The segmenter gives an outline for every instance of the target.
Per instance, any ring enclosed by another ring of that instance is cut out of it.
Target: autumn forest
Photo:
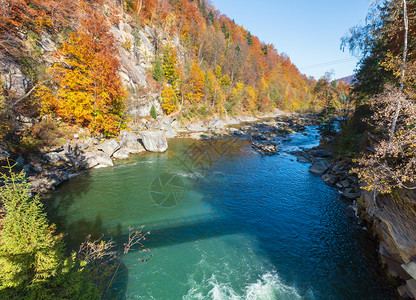
[[[388,298],[398,293],[404,299],[416,299],[416,201],[416,0],[371,0],[365,22],[350,29],[340,40],[340,48],[360,58],[350,83],[335,79],[331,71],[318,78],[302,74],[287,54],[279,51],[279,46],[266,42],[215,8],[210,0],[0,0],[0,299],[109,299],[135,297],[162,299],[196,298],[253,299],[269,299],[334,298],[345,299]],[[152,262],[153,249],[159,258]]]
[[[23,99],[3,88],[4,107],[27,110],[34,114],[57,116],[68,122],[87,127],[93,132],[110,135],[125,127],[128,121],[123,111],[126,101],[138,96],[130,93],[120,80],[118,48],[134,53],[140,42],[139,31],[148,26],[154,29],[155,57],[147,77],[148,85],[138,92],[144,95],[149,91],[161,93],[162,106],[165,114],[180,113],[186,119],[216,115],[225,116],[269,111],[274,108],[300,112],[317,111],[332,101],[336,102],[348,93],[348,87],[343,83],[330,87],[331,78],[323,78],[318,86],[316,79],[302,75],[286,54],[279,54],[274,45],[263,42],[217,10],[208,1],[176,0],[154,0],[114,2],[108,1],[75,2],[71,1],[12,1],[3,2],[0,32],[1,55],[24,65],[34,91]],[[54,56],[46,62],[42,59],[42,51],[37,44],[41,32],[47,32],[55,39],[59,46]],[[117,40],[112,33],[111,26],[117,26],[122,18],[132,27],[134,40]],[[3,132],[7,128],[12,124],[3,124]],[[6,108],[2,113],[11,113]]]

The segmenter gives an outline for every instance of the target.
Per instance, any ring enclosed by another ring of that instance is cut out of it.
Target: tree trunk
[[[406,0],[403,0],[403,11],[404,21],[405,33],[404,40],[403,59],[401,77],[400,90],[400,94],[402,93],[404,88],[404,81],[406,62],[407,57],[408,37],[408,22],[407,5]],[[394,136],[396,126],[398,117],[399,117],[402,105],[402,97],[399,95],[397,106],[397,108],[394,116],[391,130],[389,140],[392,141]]]

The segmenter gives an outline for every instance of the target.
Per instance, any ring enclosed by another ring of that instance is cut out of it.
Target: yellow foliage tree
[[[187,99],[192,103],[198,103],[204,95],[204,91],[203,93],[205,82],[205,78],[204,74],[196,63],[194,62],[192,65],[190,74],[188,87],[189,91],[186,96]]]
[[[176,111],[177,111],[177,97],[175,92],[172,87],[173,86],[167,85],[165,85],[163,90],[161,94],[162,104],[161,104],[163,109],[167,115],[168,115]]]
[[[180,89],[180,79],[179,72],[177,68],[177,53],[175,49],[171,46],[169,44],[165,49],[163,60],[163,66],[162,66],[166,80],[172,87],[175,92],[175,93],[179,93]]]
[[[214,73],[210,70],[208,70],[205,76],[205,98],[208,103],[211,107],[221,108],[225,99],[225,97],[221,86],[217,79],[216,74],[214,76]]]

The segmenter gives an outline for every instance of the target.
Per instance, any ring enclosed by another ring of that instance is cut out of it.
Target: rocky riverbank
[[[324,144],[311,149],[304,149],[291,153],[296,156],[298,161],[311,164],[309,171],[314,174],[320,176],[325,183],[338,189],[341,196],[350,200],[359,217],[360,223],[364,225],[372,236],[378,243],[378,252],[381,264],[392,284],[398,287],[397,292],[401,299],[416,299],[416,191],[398,191],[385,195],[379,195],[374,199],[373,194],[360,189],[358,177],[350,173],[353,163],[350,158],[336,159]]]
[[[311,165],[309,172],[321,177],[324,182],[328,185],[337,188],[341,195],[346,198],[353,200],[359,198],[361,194],[358,178],[355,174],[351,174],[350,171],[352,164],[351,160],[349,159],[334,160],[333,153],[320,146],[309,149],[304,149],[301,151],[297,151],[290,153],[297,157],[297,160],[303,163],[310,163]]]
[[[76,137],[68,141],[64,146],[41,153],[26,155],[20,155],[16,158],[10,160],[15,164],[16,169],[22,169],[27,175],[35,193],[43,194],[53,189],[63,182],[83,171],[94,168],[112,167],[114,164],[113,159],[126,159],[131,154],[139,153],[144,151],[163,152],[168,148],[167,141],[163,133],[159,131],[147,131],[135,133],[130,131],[123,130],[117,138],[110,139],[101,143],[98,139],[92,137],[85,139],[80,139]]]
[[[10,154],[7,150],[0,150],[0,160],[5,161],[8,157],[18,170],[23,170],[27,175],[35,193],[44,194],[54,189],[63,182],[76,175],[86,170],[94,168],[113,167],[115,159],[128,159],[130,154],[135,154],[146,151],[153,152],[165,152],[168,148],[167,138],[179,137],[199,139],[211,139],[228,136],[250,139],[254,143],[263,147],[272,147],[277,150],[277,139],[294,132],[304,130],[306,125],[317,124],[316,118],[312,116],[302,116],[295,114],[288,114],[278,111],[271,115],[264,115],[257,117],[243,117],[228,119],[222,119],[217,117],[207,121],[187,124],[181,124],[175,120],[168,120],[161,118],[147,124],[143,130],[131,131],[123,130],[118,137],[106,140],[100,140],[94,137],[81,138],[76,134],[61,147],[45,150],[40,153],[26,155],[15,153]]]

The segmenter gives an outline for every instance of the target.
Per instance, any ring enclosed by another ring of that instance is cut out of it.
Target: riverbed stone
[[[190,124],[186,126],[186,129],[191,132],[204,132],[208,131],[208,129],[200,123],[196,123],[198,124]]]
[[[23,168],[21,167],[23,167],[25,163],[25,159],[21,156],[20,156],[16,159],[15,163],[16,162],[17,167]]]
[[[126,130],[122,130],[120,133],[119,138],[120,150],[123,150],[128,152],[129,153],[139,153],[145,151],[144,147],[138,142],[138,136],[132,132]]]
[[[129,152],[123,149],[119,149],[121,150],[117,150],[113,155],[114,158],[119,159],[128,159],[129,157]]]
[[[349,181],[346,179],[341,181],[340,182],[341,186],[345,188],[349,187],[351,185]]]
[[[404,299],[408,299],[410,298],[406,291],[406,289],[405,285],[401,285],[401,286],[397,288],[397,291],[400,297]]]
[[[310,151],[310,154],[316,157],[324,158],[332,156],[332,153],[322,149],[316,149],[318,150],[314,150]]]
[[[97,151],[95,157],[95,158],[97,161],[99,166],[103,166],[110,167],[114,166],[114,164],[110,156],[104,152]],[[96,165],[95,167],[97,167]]]
[[[168,144],[165,136],[163,132],[161,131],[143,131],[139,133],[139,136],[146,150],[150,152],[165,152],[168,148]]]
[[[49,152],[51,153],[47,153],[45,156],[49,163],[54,164],[56,164],[58,161],[63,160],[60,154],[56,152]]]
[[[94,152],[87,152],[83,158],[83,160],[80,164],[80,167],[86,169],[90,169],[98,165],[99,163],[97,159],[96,158],[96,153]]]
[[[352,188],[349,188],[345,189],[342,193],[343,196],[349,199],[355,199],[360,197],[361,196],[361,192],[360,191],[356,191]]]
[[[224,128],[226,124],[225,123],[223,120],[218,117],[214,117],[216,118],[211,119],[208,124],[209,128],[215,130],[220,130]]]
[[[251,137],[258,140],[265,140],[267,139],[266,136],[261,133],[257,132],[253,133],[252,133]]]
[[[108,140],[97,147],[97,149],[102,151],[107,155],[110,157],[112,156],[114,152],[120,148],[120,144],[114,138],[109,140]]]
[[[8,159],[10,157],[10,153],[4,149],[0,147],[0,161],[4,161]]]
[[[326,172],[323,176],[322,174],[322,180],[327,184],[331,186],[335,184],[338,180],[339,178],[338,176],[327,173]]]
[[[329,162],[323,159],[315,159],[315,160],[312,166],[310,167],[309,172],[311,172],[313,174],[322,176],[327,169],[329,168],[330,164]]]

